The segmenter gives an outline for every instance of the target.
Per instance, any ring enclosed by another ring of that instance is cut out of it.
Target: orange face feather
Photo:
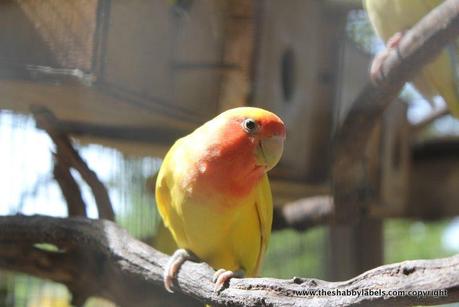
[[[217,127],[216,136],[213,141],[206,145],[205,149],[199,160],[195,181],[196,192],[200,191],[199,186],[205,186],[206,193],[209,193],[209,188],[220,194],[232,197],[243,197],[247,195],[259,181],[267,170],[266,165],[261,165],[257,159],[257,151],[262,151],[261,147],[263,142],[274,137],[284,139],[286,132],[285,126],[281,119],[272,113],[265,111],[260,114],[256,113],[251,116],[242,116],[230,114],[228,117],[224,117]],[[244,127],[246,120],[253,120],[255,127],[252,131],[248,131],[247,127]]]

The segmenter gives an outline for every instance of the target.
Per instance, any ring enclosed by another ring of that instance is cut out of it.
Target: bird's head
[[[265,173],[272,169],[279,161],[282,155],[286,133],[285,125],[277,115],[263,109],[251,107],[241,107],[225,111],[193,132],[187,141],[194,149],[193,157],[196,157],[196,171],[192,177],[197,182],[204,183],[207,192],[209,186],[213,186],[219,193],[243,196],[247,194],[259,181]]]
[[[222,148],[226,147],[228,151],[238,151],[242,155],[246,152],[252,154],[255,162],[256,167],[261,167],[266,172],[272,169],[279,161],[282,156],[286,134],[286,128],[284,123],[278,116],[273,113],[263,109],[251,107],[241,107],[225,111],[217,117],[217,122],[221,122]]]

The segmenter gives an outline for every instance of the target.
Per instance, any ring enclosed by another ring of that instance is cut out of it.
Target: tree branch
[[[58,183],[60,187],[66,201],[68,212],[68,216],[80,216],[87,217],[86,209],[86,205],[81,195],[81,191],[77,183],[73,177],[70,171],[70,165],[67,164],[65,159],[58,153],[54,153],[54,165],[53,174],[55,179]]]
[[[398,48],[390,50],[382,65],[382,73],[377,80],[367,85],[357,98],[343,124],[338,130],[336,135],[333,171],[334,197],[336,207],[335,216],[337,222],[348,223],[355,220],[364,213],[372,197],[367,180],[364,154],[370,135],[382,114],[389,104],[397,97],[405,82],[413,78],[415,74],[427,63],[434,59],[448,43],[453,41],[459,34],[459,0],[446,0],[426,16],[411,29],[406,32],[401,40]]]
[[[98,210],[99,217],[103,219],[114,220],[115,216],[108,193],[104,185],[98,178],[96,173],[90,169],[84,160],[80,156],[76,150],[74,149],[68,136],[59,131],[56,127],[58,121],[53,114],[53,113],[46,108],[37,106],[33,106],[32,111],[38,126],[46,131],[55,144],[56,146],[56,154],[60,161],[59,162],[72,167],[76,169],[92,190]]]
[[[330,223],[332,219],[334,208],[332,196],[316,196],[314,197],[304,198],[279,206],[275,206],[274,210],[272,230],[274,231],[288,228],[297,230],[298,231],[304,231],[313,227]]]
[[[196,302],[191,297],[200,301],[218,305],[247,306],[312,306],[333,305],[348,306],[353,304],[380,305],[384,303],[397,304],[440,304],[459,301],[459,255],[448,258],[433,260],[417,260],[382,266],[362,274],[348,281],[330,282],[314,279],[295,278],[288,280],[265,278],[232,279],[228,287],[220,293],[214,293],[214,285],[211,280],[214,270],[204,263],[186,262],[180,270],[177,279],[176,294],[170,295],[163,290],[162,274],[169,257],[134,239],[124,230],[112,222],[79,218],[57,218],[42,216],[12,216],[0,218],[0,268],[18,271],[57,281],[66,285],[75,293],[79,293],[82,297],[78,298],[79,302],[90,296],[99,296],[109,299],[122,306],[150,306],[154,304],[178,306],[182,304],[189,306]],[[447,290],[449,295],[435,298],[431,296],[420,297],[406,296],[400,293],[390,296],[388,290]],[[347,296],[331,295],[313,296],[306,293],[311,290],[336,291],[349,291],[372,290],[376,295]],[[59,250],[51,252],[35,247],[33,243],[47,243],[56,245]]]
[[[162,288],[162,271],[167,262],[167,257],[128,235],[126,231],[112,222],[101,220],[92,220],[78,217],[72,218],[55,218],[43,216],[13,216],[9,217],[0,217],[0,268],[26,273],[52,280],[66,285],[72,293],[78,293],[79,306],[90,296],[97,296],[106,298],[115,302],[121,306],[149,306],[153,305],[162,306],[198,306],[196,302],[183,295],[170,295]],[[38,248],[36,243],[48,243],[56,246],[58,250],[52,251]]]

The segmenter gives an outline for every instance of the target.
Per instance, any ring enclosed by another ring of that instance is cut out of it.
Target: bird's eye
[[[245,119],[242,124],[243,127],[246,132],[250,133],[254,132],[257,128],[257,122],[256,124],[255,120],[248,118],[249,119]]]

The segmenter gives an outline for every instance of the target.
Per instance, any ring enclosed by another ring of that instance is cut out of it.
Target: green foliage
[[[294,276],[310,277],[326,279],[327,249],[328,232],[326,227],[318,227],[303,233],[290,230],[286,230],[273,232],[265,259],[261,274],[263,277],[290,278]],[[423,222],[398,219],[389,219],[384,222],[384,263],[391,263],[415,259],[429,259],[445,257],[453,255],[454,251],[447,248],[442,241],[445,230],[451,221],[447,220],[433,222]]]
[[[0,282],[3,282],[6,290],[6,296],[2,297],[2,289],[0,286],[0,307],[70,307],[71,296],[66,287],[61,284],[47,281],[20,273],[0,272]],[[101,298],[91,298],[86,302],[85,307],[114,307],[114,304]]]
[[[262,270],[261,275],[266,276],[280,278],[290,278],[294,276],[303,276],[319,278],[325,278],[325,270],[326,236],[327,234],[326,227],[318,227],[306,232],[298,232],[291,230],[276,231],[272,234],[267,253]]]
[[[443,221],[424,223],[426,222],[415,222],[399,219],[391,219],[384,222],[384,241],[385,255],[384,259],[385,263],[390,263],[413,259],[430,259],[444,257],[454,255],[453,251],[447,249],[442,243],[442,237],[445,229],[450,221]]]
[[[57,253],[61,253],[66,252],[62,250],[57,246],[53,244],[47,243],[37,243],[33,246],[44,251]]]
[[[129,233],[135,237],[141,239],[152,236],[160,220],[156,207],[152,186],[147,186],[147,179],[158,170],[160,161],[159,160],[128,158],[124,157],[120,162],[118,178],[112,178],[116,183],[114,189],[121,195],[122,205],[115,209],[118,223],[128,230]]]

